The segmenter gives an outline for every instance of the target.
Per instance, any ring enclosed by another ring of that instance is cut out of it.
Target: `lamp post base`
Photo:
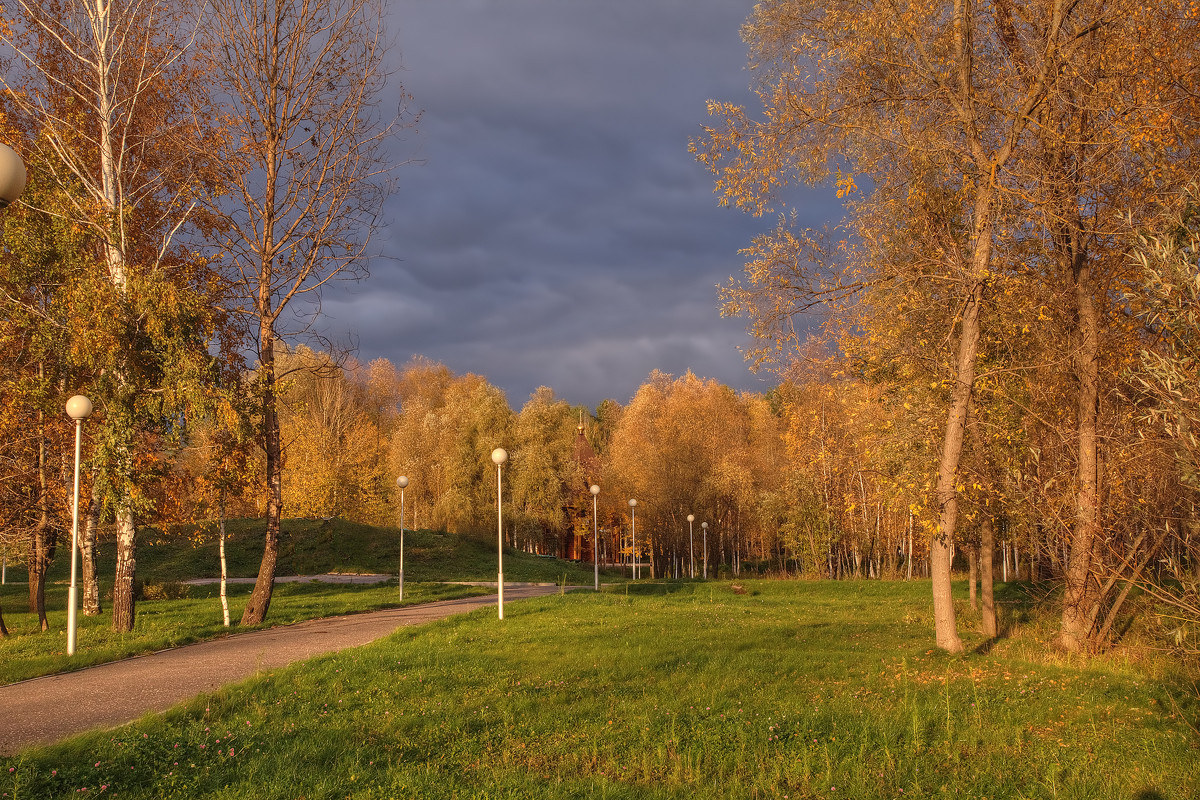
[[[68,591],[68,620],[67,643],[67,656],[75,655],[77,638],[77,586],[71,585]]]

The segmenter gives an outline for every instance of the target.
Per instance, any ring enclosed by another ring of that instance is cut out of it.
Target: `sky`
[[[396,190],[384,207],[369,279],[332,285],[322,298],[323,330],[336,340],[355,342],[360,362],[384,356],[399,367],[417,353],[443,363],[456,373],[475,372],[501,388],[515,410],[542,384],[569,402],[593,408],[606,397],[626,404],[654,368],[677,375],[690,371],[742,390],[767,391],[771,376],[751,374],[738,346],[748,344],[745,320],[720,318],[716,286],[743,269],[738,250],[774,223],[718,206],[711,175],[688,153],[688,140],[702,133],[708,98],[752,104],[745,46],[738,32],[753,6],[752,0],[389,0],[388,11],[395,79],[412,98],[410,108],[421,113],[417,127],[404,131],[392,150],[405,164],[396,173]],[[822,220],[836,210],[833,191],[812,191],[805,214]]]

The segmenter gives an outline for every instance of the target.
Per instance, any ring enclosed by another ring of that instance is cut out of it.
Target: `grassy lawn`
[[[398,633],[377,643],[280,670],[114,731],[92,734],[0,762],[0,791],[13,798],[75,797],[103,792],[131,798],[795,798],[1188,798],[1200,795],[1200,704],[1190,684],[1156,663],[1126,656],[1073,663],[1046,653],[1036,613],[1012,614],[1009,637],[990,646],[968,633],[968,655],[949,656],[933,651],[928,582],[747,582],[745,595],[732,592],[729,583],[623,586],[599,595],[583,592],[514,603],[503,622],[481,611]]]

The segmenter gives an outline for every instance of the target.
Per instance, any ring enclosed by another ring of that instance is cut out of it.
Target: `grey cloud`
[[[418,353],[442,361],[455,371],[484,373],[518,408],[538,385],[548,385],[571,401],[593,406],[607,396],[626,402],[653,368],[677,374],[689,369],[740,388],[763,390],[768,384],[748,372],[738,346],[747,342],[743,321],[719,318],[715,286],[742,269],[738,250],[773,223],[717,208],[710,177],[687,153],[688,137],[700,133],[707,97],[749,102],[740,29],[753,0],[394,0],[390,6],[402,81],[424,113],[418,130],[397,145],[396,158],[422,161],[399,171],[398,191],[384,209],[385,224],[367,282],[333,286],[323,301],[329,331],[354,331],[363,361],[382,355],[399,364]],[[813,194],[812,218],[828,215],[830,193]]]

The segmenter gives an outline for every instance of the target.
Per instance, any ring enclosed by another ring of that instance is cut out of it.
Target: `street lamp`
[[[703,544],[703,560],[704,578],[706,581],[708,577],[707,562],[707,531],[709,526],[706,521],[702,522]]]
[[[400,547],[399,570],[398,580],[399,582],[399,599],[403,601],[404,581],[404,490],[409,484],[409,479],[405,476],[401,476],[397,478],[396,483],[400,490],[401,498],[400,533]]]
[[[78,551],[79,491],[80,458],[81,448],[81,428],[83,420],[89,417],[93,409],[91,401],[84,395],[74,395],[66,402],[66,413],[76,422],[75,451],[73,518],[70,581],[68,603],[68,626],[67,655],[74,655],[76,649],[77,633],[77,588],[76,579]]]
[[[497,469],[498,525],[498,616],[501,621],[504,617],[503,601],[504,603],[503,553],[501,472],[501,468],[508,458],[508,453],[502,448],[497,448],[491,453],[491,458]]]
[[[598,574],[599,564],[599,547],[598,530],[597,497],[601,488],[594,484],[590,486],[590,491],[593,496],[594,526],[594,537],[593,541],[594,559],[595,583],[594,587],[595,591],[599,591],[599,578]]]
[[[25,187],[27,175],[23,161],[13,149],[4,144],[0,144],[0,209],[5,208],[20,197]]]
[[[631,542],[632,558],[631,573],[633,581],[637,579],[637,569],[638,565],[636,547],[636,511],[637,500],[632,498],[628,501],[631,509]]]
[[[692,514],[687,515],[687,520],[689,523],[689,548],[690,570],[690,575],[691,579],[694,579],[694,555],[693,524],[695,516]]]
[[[26,183],[26,171],[22,160],[16,152],[6,145],[0,143],[0,209],[4,208],[19,198],[22,193]],[[0,584],[6,583],[7,543],[4,547],[2,567],[0,565]]]

